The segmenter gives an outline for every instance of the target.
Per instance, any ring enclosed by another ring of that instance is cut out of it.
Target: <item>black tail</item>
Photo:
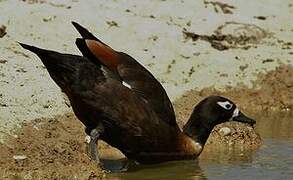
[[[34,46],[29,45],[22,43],[19,42],[19,43],[23,48],[28,50],[38,55],[39,56],[40,56],[47,53],[49,51],[47,50],[41,49]]]
[[[53,51],[43,49],[29,45],[21,43],[19,43],[22,47],[36,54],[41,60],[45,66],[53,80],[62,88],[71,83],[75,80],[75,74],[76,74],[81,63],[86,61],[83,57],[74,55],[67,54],[63,54]]]
[[[102,41],[97,38],[85,28],[79,24],[73,21],[72,22],[73,26],[74,26],[82,37],[84,39],[95,40],[105,45],[107,45],[102,42]]]

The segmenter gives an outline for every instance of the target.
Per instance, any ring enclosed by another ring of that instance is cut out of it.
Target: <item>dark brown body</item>
[[[129,159],[133,159],[141,163],[153,163],[171,160],[194,158],[198,156],[202,149],[193,142],[190,138],[180,131],[177,125],[171,125],[166,121],[162,120],[154,110],[149,102],[133,90],[122,85],[120,81],[113,77],[112,72],[105,67],[96,65],[84,57],[44,50],[30,46],[22,45],[34,52],[40,57],[47,69],[50,75],[62,90],[68,96],[74,112],[78,118],[85,126],[87,134],[97,127],[102,127],[104,131],[100,134],[100,138],[126,155]]]
[[[122,85],[114,79],[104,79],[101,83],[93,76],[84,80],[84,86],[80,85],[69,87],[70,91],[65,91],[69,98],[76,116],[82,121],[89,131],[100,124],[102,124],[104,130],[100,138],[112,146],[118,149],[130,159],[134,159],[141,163],[150,163],[198,157],[202,149],[198,146],[187,136],[181,132],[178,126],[171,126],[158,118],[157,114],[151,108],[148,103],[128,88]],[[94,67],[88,67],[86,72],[94,72],[96,68],[98,71],[94,74],[99,74],[99,69]],[[83,74],[81,69],[79,74]],[[81,76],[79,79],[83,79]]]

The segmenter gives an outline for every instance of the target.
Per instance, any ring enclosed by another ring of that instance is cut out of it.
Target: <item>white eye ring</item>
[[[228,101],[224,101],[226,102],[217,102],[218,106],[219,105],[223,108],[227,110],[228,110],[232,109],[233,105],[234,104],[232,104]]]

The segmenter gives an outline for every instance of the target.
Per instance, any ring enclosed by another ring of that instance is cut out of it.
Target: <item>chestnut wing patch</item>
[[[90,52],[103,64],[109,68],[113,70],[114,70],[117,68],[118,62],[118,55],[115,50],[114,50],[108,46],[105,45],[97,41],[93,40],[85,40],[87,46]]]

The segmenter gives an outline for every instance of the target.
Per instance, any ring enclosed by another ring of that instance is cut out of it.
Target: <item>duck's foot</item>
[[[88,144],[88,154],[91,160],[94,161],[95,161],[96,164],[102,168],[103,168],[103,166],[99,158],[97,146],[97,143],[100,136],[103,131],[102,128],[98,127],[96,128],[92,130],[91,129],[90,136],[90,140]]]
[[[123,163],[121,168],[119,170],[120,172],[124,172],[131,171],[131,170],[136,168],[139,163],[133,160],[127,160],[127,161]]]

